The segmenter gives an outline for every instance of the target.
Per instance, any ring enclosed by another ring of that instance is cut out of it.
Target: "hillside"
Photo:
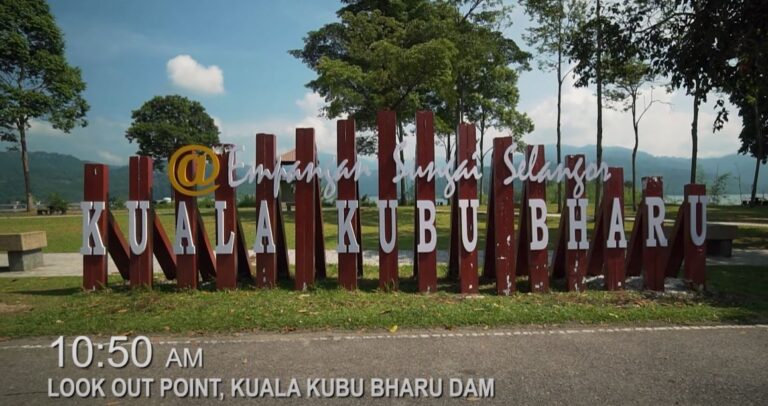
[[[34,195],[39,199],[44,200],[53,192],[58,193],[71,202],[82,200],[83,161],[72,156],[47,152],[31,152],[30,159]],[[690,161],[683,158],[653,156],[639,151],[637,160],[638,170],[638,181],[640,176],[659,175],[664,176],[665,194],[682,195],[682,186],[689,181]],[[715,173],[731,172],[733,178],[728,182],[726,194],[740,194],[738,178],[741,175],[741,193],[749,194],[754,166],[754,158],[732,154],[727,156],[699,159],[699,165],[706,182],[711,183]],[[0,204],[23,200],[24,194],[23,179],[18,151],[1,151],[0,156]],[[110,195],[122,199],[127,199],[128,183],[128,166],[110,166]],[[625,179],[629,180],[631,176],[631,150],[619,147],[605,147],[603,160],[613,166],[625,167]],[[154,198],[158,199],[171,195],[171,189],[165,173],[156,173],[154,181]],[[594,146],[576,147],[564,146],[564,154],[585,154],[589,160],[594,158]],[[360,182],[361,195],[374,196],[378,194],[377,182]],[[764,167],[757,192],[768,193],[768,173]],[[321,154],[320,159],[323,167],[332,167],[334,159],[331,155]],[[377,179],[376,164],[371,158],[365,158],[366,163],[373,172],[371,179]],[[555,146],[546,146],[546,157],[554,162]],[[252,186],[245,184],[241,189],[246,193],[252,193]],[[439,195],[444,183],[440,181],[437,189]],[[488,182],[483,184],[487,191]]]

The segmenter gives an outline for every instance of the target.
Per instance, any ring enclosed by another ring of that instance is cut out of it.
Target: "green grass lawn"
[[[44,252],[78,252],[81,244],[81,216],[38,216],[28,217],[12,216],[0,217],[0,232],[4,233],[40,230],[47,231],[48,245]],[[768,209],[761,207],[752,208],[732,207],[713,207],[708,208],[708,217],[709,221],[724,220],[733,221],[768,222]],[[378,210],[374,207],[362,207],[361,211],[362,229],[362,248],[368,250],[378,250]],[[398,208],[398,242],[400,250],[413,250],[414,222],[414,208],[410,206]],[[757,248],[768,249],[768,228],[750,227],[740,227],[739,236],[734,242],[736,248]],[[337,216],[336,209],[326,207],[323,211],[324,234],[327,249],[335,249],[337,242]],[[443,250],[448,249],[450,230],[449,207],[440,206],[437,213],[438,249]],[[255,237],[256,211],[252,208],[240,208],[239,212],[248,244],[252,243]],[[164,208],[156,210],[170,238],[175,235],[175,217],[172,208]],[[295,225],[294,212],[283,211],[288,245],[292,249],[295,243]],[[201,209],[209,238],[214,238],[215,229],[213,209]],[[479,248],[483,249],[485,245],[486,215],[484,207],[478,214],[479,230]],[[550,229],[550,247],[554,247],[554,242],[558,235],[558,218],[548,218],[547,223]],[[124,233],[127,232],[127,210],[117,210],[113,212]],[[667,218],[675,219],[678,206],[667,205]],[[625,224],[628,239],[634,223],[628,220]],[[590,234],[594,224],[591,220],[588,224]],[[628,209],[627,218],[635,214]],[[554,206],[550,205],[549,212],[554,213]],[[519,224],[519,214],[514,219]],[[594,211],[590,207],[589,214]]]
[[[582,293],[516,294],[510,297],[494,296],[492,283],[482,284],[480,297],[465,298],[454,293],[456,283],[445,279],[445,268],[440,269],[439,292],[427,295],[415,293],[415,283],[407,277],[412,271],[405,267],[401,269],[401,292],[384,292],[377,290],[376,267],[367,267],[358,291],[348,292],[339,288],[335,279],[336,267],[329,266],[329,279],[319,282],[316,288],[306,293],[293,291],[290,282],[283,282],[280,289],[258,290],[246,285],[235,291],[214,291],[208,283],[200,291],[177,291],[174,283],[158,283],[153,290],[131,291],[117,276],[110,279],[110,289],[93,293],[81,292],[79,277],[0,279],[0,337],[85,334],[186,333],[344,329],[381,331],[393,328],[451,328],[465,326],[499,327],[520,325],[750,323],[768,321],[768,267],[708,267],[708,292],[684,297],[656,296],[641,292],[617,292],[589,291]],[[526,282],[519,279],[519,288],[524,290]]]

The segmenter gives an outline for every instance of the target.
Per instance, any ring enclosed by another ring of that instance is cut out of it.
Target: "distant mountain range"
[[[33,192],[37,199],[44,200],[53,192],[72,202],[82,200],[83,166],[86,162],[69,155],[46,152],[30,152]],[[716,173],[732,173],[725,192],[729,194],[749,194],[755,163],[754,158],[741,155],[732,154],[720,157],[699,159],[699,166],[706,183],[712,183]],[[637,152],[638,177],[656,175],[663,177],[665,194],[682,195],[683,186],[689,182],[690,160],[685,158],[653,156],[643,152]],[[2,151],[0,155],[0,204],[24,200],[24,186],[19,153],[14,151]],[[619,147],[604,147],[603,160],[610,165],[623,167],[626,181],[631,179],[631,149]],[[128,166],[110,166],[110,195],[125,200],[128,193]],[[154,177],[154,199],[171,196],[171,188],[165,173],[156,173]],[[575,147],[563,146],[563,154],[585,154],[588,161],[594,160],[595,152],[594,146]],[[377,181],[360,182],[360,195],[376,196],[378,192]],[[763,166],[758,189],[759,194],[768,192],[768,170]],[[333,167],[336,158],[328,154],[320,154],[319,158],[323,167]],[[370,179],[377,179],[376,164],[372,157],[362,158],[373,173]],[[555,163],[555,147],[549,144],[545,149],[546,158]],[[253,185],[245,184],[240,187],[241,193],[253,194]],[[438,196],[445,182],[438,182]],[[487,190],[489,182],[485,181],[483,186]],[[738,185],[741,177],[741,191]]]

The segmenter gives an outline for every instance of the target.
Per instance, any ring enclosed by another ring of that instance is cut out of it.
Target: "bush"
[[[51,213],[52,214],[56,212],[63,214],[66,214],[68,207],[69,202],[62,198],[59,194],[54,192],[48,198],[48,207]]]

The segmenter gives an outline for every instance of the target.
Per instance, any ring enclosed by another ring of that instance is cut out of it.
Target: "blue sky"
[[[124,133],[130,122],[130,112],[155,95],[180,94],[199,100],[220,126],[222,140],[242,145],[253,152],[253,135],[258,132],[277,133],[279,151],[292,148],[295,126],[312,126],[316,128],[319,148],[332,154],[335,149],[334,123],[317,116],[324,100],[303,86],[315,75],[298,60],[288,55],[287,50],[301,47],[305,33],[333,20],[340,3],[332,0],[230,1],[223,3],[196,1],[145,1],[52,0],[50,4],[57,21],[64,32],[69,62],[81,68],[88,87],[85,96],[91,106],[88,127],[75,129],[70,135],[64,135],[42,122],[34,122],[30,134],[30,149],[67,153],[82,159],[122,165],[137,148],[125,140]],[[657,155],[690,157],[690,135],[691,99],[679,93],[668,94],[659,86],[652,94],[670,104],[655,104],[641,124],[641,150]],[[554,143],[556,87],[553,74],[534,70],[523,73],[520,80],[521,102],[519,108],[532,116],[537,129],[525,138],[528,143]],[[592,89],[573,89],[570,79],[564,90],[563,143],[573,145],[593,144],[595,130],[595,100]],[[723,132],[713,134],[711,128],[714,112],[710,104],[702,107],[700,131],[700,156],[717,156],[735,152],[738,147],[738,123],[730,123]],[[609,110],[605,115],[605,145],[632,146],[631,119],[624,113]],[[520,35],[530,23],[519,7],[511,17],[514,24],[506,33],[526,49]]]

